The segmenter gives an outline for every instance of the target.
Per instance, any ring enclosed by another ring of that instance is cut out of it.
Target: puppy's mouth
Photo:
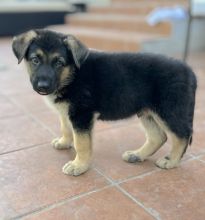
[[[55,88],[56,86],[51,83],[47,81],[34,81],[32,84],[34,91],[35,91],[39,94],[45,96],[51,94],[55,92]]]
[[[43,95],[49,95],[51,93],[41,91],[37,91],[38,94]]]
[[[33,86],[34,89],[38,94],[46,96],[44,95],[48,95],[54,92],[55,90],[53,87],[49,86],[47,85],[49,84],[37,84],[37,86]]]

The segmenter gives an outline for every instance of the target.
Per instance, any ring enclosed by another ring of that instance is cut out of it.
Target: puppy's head
[[[24,58],[27,68],[28,72],[30,76],[30,80],[32,84],[35,91],[42,95],[47,95],[53,93],[64,86],[69,83],[72,78],[73,71],[76,67],[79,69],[87,57],[89,53],[89,51],[85,45],[84,45],[72,35],[65,35],[58,33],[46,30],[32,30],[14,37],[12,46],[14,54],[17,58],[19,64]]]

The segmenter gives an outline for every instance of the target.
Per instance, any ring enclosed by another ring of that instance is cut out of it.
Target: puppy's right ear
[[[14,53],[18,60],[18,64],[22,61],[25,56],[26,53],[29,47],[33,40],[37,37],[37,33],[35,31],[31,30],[32,31],[29,31],[20,35],[16,36],[13,38],[12,47]]]

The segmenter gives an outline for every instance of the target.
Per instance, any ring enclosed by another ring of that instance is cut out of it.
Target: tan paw
[[[177,167],[179,163],[178,161],[171,160],[167,155],[166,157],[158,159],[155,164],[156,164],[157,167],[164,169],[169,169]]]
[[[138,153],[135,151],[126,151],[122,156],[123,160],[130,163],[140,162],[144,161],[144,159],[140,157]]]
[[[89,164],[81,164],[74,161],[70,161],[64,165],[62,169],[62,172],[65,174],[69,175],[76,176],[80,175],[84,173],[88,170],[89,166]]]
[[[53,147],[60,150],[61,149],[67,149],[71,147],[72,145],[71,141],[68,140],[62,137],[60,138],[55,138],[51,143]]]

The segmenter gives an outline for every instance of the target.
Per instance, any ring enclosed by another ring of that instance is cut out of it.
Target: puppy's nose
[[[39,81],[37,84],[37,88],[40,92],[44,92],[48,91],[49,87],[49,83],[46,81]]]

